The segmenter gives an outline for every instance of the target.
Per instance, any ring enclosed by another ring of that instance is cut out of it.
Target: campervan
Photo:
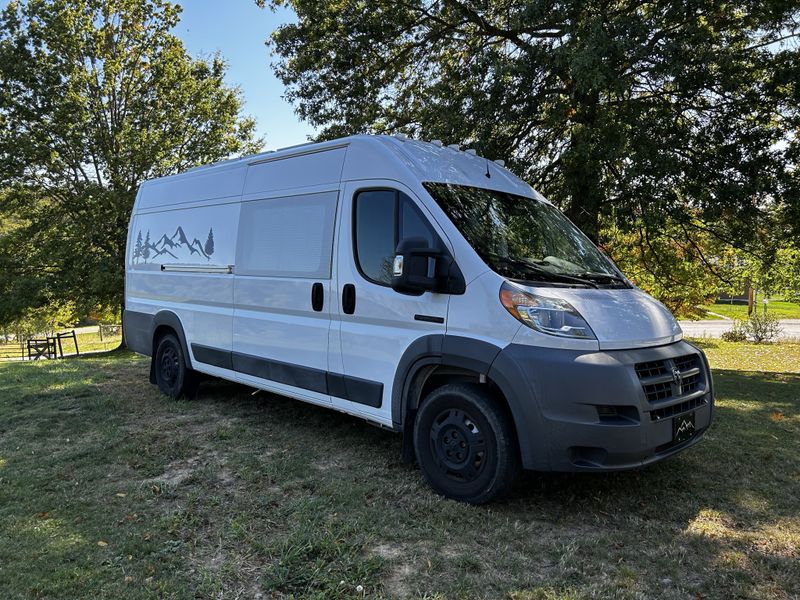
[[[143,183],[137,194],[130,223],[126,257],[124,332],[129,348],[151,358],[150,380],[169,396],[194,395],[201,375],[218,377],[353,415],[400,434],[403,457],[416,462],[429,485],[448,498],[483,504],[508,490],[520,468],[545,471],[608,471],[643,467],[697,444],[713,419],[714,401],[710,371],[703,351],[682,339],[681,328],[665,306],[632,284],[588,237],[534,189],[503,166],[470,150],[399,136],[359,136],[308,144],[206,166]]]

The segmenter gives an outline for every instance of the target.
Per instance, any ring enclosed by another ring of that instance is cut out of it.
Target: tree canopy
[[[490,158],[501,158],[559,205],[588,234],[598,240],[604,220],[628,228],[669,229],[677,223],[691,235],[710,236],[741,246],[766,228],[775,228],[774,214],[783,217],[780,233],[800,235],[798,116],[800,104],[800,60],[797,3],[782,0],[730,3],[713,0],[631,0],[574,2],[551,0],[336,0],[257,0],[260,5],[291,5],[299,19],[274,31],[269,41],[278,58],[274,66],[300,116],[321,129],[321,139],[362,132],[399,132],[469,145]]]
[[[222,57],[192,58],[172,31],[180,19],[180,7],[164,0],[29,0],[11,2],[0,15],[0,189],[0,321],[14,319],[27,309],[62,299],[73,300],[83,307],[118,307],[122,304],[125,241],[131,208],[138,186],[144,179],[175,173],[195,165],[257,150],[261,142],[254,139],[254,121],[241,115],[242,94],[222,81],[227,67]]]

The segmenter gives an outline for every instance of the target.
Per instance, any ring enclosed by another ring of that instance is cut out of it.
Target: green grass
[[[713,368],[721,370],[748,371],[757,371],[779,373],[800,373],[800,343],[794,342],[783,342],[775,344],[761,344],[730,342],[718,339],[705,338],[690,340],[696,345],[700,346],[707,355]]]
[[[770,300],[768,304],[768,313],[779,319],[800,319],[800,304],[784,301],[774,300]],[[703,309],[733,319],[747,319],[747,304],[732,304],[722,301],[714,304],[701,307]],[[763,306],[760,301],[756,303],[755,310],[760,312],[763,311]],[[707,318],[719,318],[712,315],[707,315]]]
[[[581,598],[788,598],[800,591],[800,363],[783,356],[799,350],[786,344],[757,347],[713,341],[708,343],[718,395],[716,422],[702,443],[673,459],[636,472],[591,475],[525,474],[510,498],[482,508],[440,499],[424,483],[418,470],[399,461],[399,437],[347,416],[224,382],[205,382],[195,401],[169,401],[147,382],[148,361],[125,352],[59,361],[0,364],[0,598],[310,598],[390,597],[552,599]]]
[[[79,352],[87,352],[110,351],[119,347],[121,340],[121,336],[103,336],[103,340],[100,339],[99,333],[79,333],[77,337],[78,348]],[[23,354],[23,350],[19,343],[12,342],[7,344],[0,343],[0,360],[7,359],[19,359]],[[65,355],[70,355],[75,354],[75,348],[72,338],[67,339],[62,339],[62,347]],[[27,346],[24,346],[24,354],[27,358]]]

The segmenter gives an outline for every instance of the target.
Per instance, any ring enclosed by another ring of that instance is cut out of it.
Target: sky
[[[293,12],[285,8],[275,12],[257,7],[254,0],[184,0],[179,4],[184,8],[181,20],[174,32],[183,42],[192,56],[212,54],[218,50],[230,65],[226,77],[226,83],[241,88],[245,102],[244,113],[256,118],[258,135],[265,139],[265,149],[274,149],[305,142],[314,132],[312,127],[300,121],[290,104],[283,99],[284,87],[274,75],[270,66],[273,61],[265,42],[271,32],[281,24],[295,20]]]

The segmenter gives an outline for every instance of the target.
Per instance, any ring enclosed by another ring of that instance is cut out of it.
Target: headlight
[[[563,337],[587,339],[597,339],[586,321],[574,307],[566,301],[561,299],[542,296],[525,291],[505,281],[500,290],[500,300],[509,313],[524,324],[543,333]]]

